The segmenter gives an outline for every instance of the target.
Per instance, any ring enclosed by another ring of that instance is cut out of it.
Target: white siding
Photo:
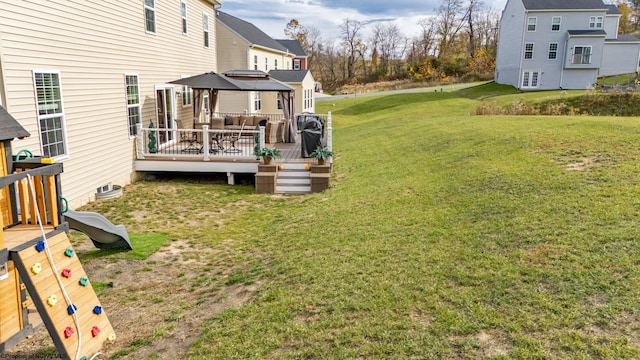
[[[156,0],[156,34],[147,34],[145,30],[143,1],[95,2],[79,0],[52,0],[35,3],[23,1],[0,0],[0,69],[3,76],[3,97],[8,111],[31,133],[31,137],[14,143],[15,150],[28,149],[40,155],[40,147],[32,70],[48,70],[60,73],[67,132],[68,158],[64,159],[63,193],[73,208],[93,200],[96,188],[107,183],[123,185],[129,183],[134,175],[133,163],[134,141],[129,137],[124,78],[125,73],[138,73],[143,126],[147,126],[150,120],[155,120],[155,86],[178,78],[216,69],[216,49],[213,5],[209,1],[187,0],[189,33],[183,36],[180,1]],[[204,48],[202,12],[210,13],[210,48]],[[192,109],[188,107],[183,108],[177,100],[178,119],[190,118]]]

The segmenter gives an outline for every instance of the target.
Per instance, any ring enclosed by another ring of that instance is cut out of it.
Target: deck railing
[[[254,152],[256,145],[265,146],[265,131],[263,126],[258,129],[228,130],[210,129],[208,125],[203,125],[201,129],[169,129],[143,128],[139,126],[136,141],[137,159],[154,158],[188,158],[199,157],[206,161],[213,159],[257,159]]]
[[[43,224],[58,226],[61,222],[61,215],[59,211],[60,200],[59,196],[61,191],[60,178],[62,171],[62,164],[58,163],[50,164],[41,164],[39,159],[28,159],[19,161],[13,163],[15,172],[6,176],[0,177],[0,190],[9,196],[11,205],[9,210],[11,213],[6,216],[0,215],[0,223],[3,218],[9,219],[8,223],[0,224],[4,227],[10,227],[21,224],[37,224],[38,213]]]

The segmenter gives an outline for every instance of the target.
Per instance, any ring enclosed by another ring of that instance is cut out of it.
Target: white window
[[[554,31],[558,31],[560,30],[561,22],[561,17],[557,16],[553,16],[555,17],[552,17],[552,23],[551,30]]]
[[[300,59],[294,59],[293,62],[293,69],[296,70],[300,70],[301,68],[301,64]]]
[[[311,89],[305,89],[303,95],[304,93],[304,105],[305,109],[311,108],[313,105],[313,90]]]
[[[155,4],[155,0],[144,0],[145,23],[146,32],[151,33],[156,33],[156,23]]]
[[[548,58],[550,60],[555,60],[557,59],[558,47],[558,43],[549,43],[549,47]]]
[[[276,59],[274,59],[274,69],[277,70],[278,68],[278,60]]]
[[[529,17],[528,20],[527,27],[527,31],[532,32],[536,30],[537,18],[535,17]]]
[[[189,86],[183,85],[181,89],[182,106],[191,106],[192,104],[192,90]]]
[[[209,47],[209,15],[205,13],[203,15],[203,19],[204,39],[204,47],[207,48]]]
[[[572,58],[572,63],[575,64],[590,64],[591,62],[591,50],[592,50],[591,46],[575,46]]]
[[[182,1],[181,4],[182,27],[182,31],[185,36],[188,32],[187,19],[187,5],[185,1]]]
[[[253,92],[254,96],[254,111],[258,111],[261,110],[261,93],[259,92]]]
[[[268,59],[269,58],[265,57],[265,71],[268,71]]]
[[[539,72],[524,71],[523,74],[522,88],[538,88]]]
[[[591,16],[589,22],[589,28],[601,29],[603,26],[603,17],[601,16]]]
[[[126,97],[128,118],[129,136],[133,136],[137,135],[137,125],[141,123],[141,113],[139,89],[138,75],[134,74],[125,74]]]
[[[256,55],[254,55],[254,70],[258,70],[258,56]]]
[[[525,43],[525,46],[524,59],[531,59],[533,58],[534,44],[535,43]]]
[[[209,103],[209,93],[208,91],[204,91],[203,94],[203,104],[205,111],[206,118],[208,119],[210,114]]]
[[[43,157],[57,157],[67,155],[65,127],[64,125],[65,117],[62,101],[60,78],[60,74],[56,72],[34,72],[34,81],[36,93],[36,100],[38,112],[39,134],[41,139],[42,153]]]
[[[282,100],[282,95],[279,91],[277,94],[277,108],[278,110],[282,110],[283,109]]]

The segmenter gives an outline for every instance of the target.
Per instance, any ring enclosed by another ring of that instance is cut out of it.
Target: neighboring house
[[[300,42],[298,40],[284,39],[276,39],[276,41],[290,51],[294,56],[292,60],[292,70],[308,70],[308,57]]]
[[[288,43],[292,50],[279,41],[275,40],[252,24],[223,12],[216,11],[217,27],[216,35],[219,50],[217,56],[219,72],[248,69],[253,70],[260,70],[268,73],[273,70],[284,71],[293,71],[293,67],[297,64],[296,59],[300,61],[300,66],[306,66],[306,56],[299,42],[294,40],[296,44]],[[234,112],[240,109],[245,110],[249,113],[282,113],[281,105],[276,93],[272,92],[221,92],[218,109],[221,112]],[[307,89],[314,90],[314,81],[309,81],[298,82],[299,77],[291,75],[297,81],[289,85],[296,87],[295,98],[305,99]],[[314,112],[314,105],[305,107],[309,111]],[[296,105],[295,110],[298,114],[302,110]],[[305,86],[299,89],[298,85]],[[279,77],[275,79],[283,81]]]
[[[593,88],[599,76],[604,76],[633,73],[637,71],[640,54],[640,40],[630,35],[618,35],[620,13],[616,5],[606,5],[600,0],[569,1],[565,0],[508,0],[502,15],[500,23],[495,79],[497,83],[512,85],[520,89],[578,89]]]
[[[172,80],[209,71],[217,71],[216,58],[215,8],[221,6],[220,0],[175,0],[88,1],[81,0],[29,2],[25,1],[0,0],[0,103],[32,135],[14,144],[14,151],[29,150],[34,154],[53,158],[64,165],[62,192],[73,208],[94,200],[96,192],[108,191],[111,186],[128,184],[134,177],[134,142],[138,123],[147,126],[153,121],[155,127],[179,128],[192,123],[192,99],[190,89],[168,84]],[[169,131],[161,133],[159,143],[171,140],[173,133]]]
[[[273,78],[295,88],[295,93],[294,97],[296,113],[308,112],[313,113],[315,109],[314,94],[314,80],[310,70],[270,70],[269,75]],[[278,109],[281,109],[280,99],[278,99]]]

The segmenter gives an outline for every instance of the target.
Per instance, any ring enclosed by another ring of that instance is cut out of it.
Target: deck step
[[[311,193],[311,182],[310,171],[306,171],[307,164],[301,163],[284,163],[279,165],[283,166],[283,170],[278,170],[276,180],[276,185],[275,192],[285,194],[302,194]]]

